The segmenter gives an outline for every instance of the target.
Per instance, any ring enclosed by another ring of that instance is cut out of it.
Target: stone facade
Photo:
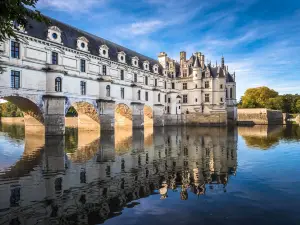
[[[10,39],[1,43],[0,54],[1,58],[0,65],[4,67],[6,71],[0,77],[0,97],[13,102],[33,119],[27,121],[28,126],[39,124],[48,126],[44,129],[48,135],[58,134],[64,134],[64,116],[68,110],[72,106],[78,110],[79,125],[83,123],[89,129],[97,129],[112,130],[114,126],[120,124],[115,117],[115,110],[120,105],[126,105],[130,108],[132,125],[138,128],[143,127],[146,119],[144,115],[144,106],[152,109],[153,126],[161,126],[170,122],[163,122],[165,118],[173,124],[175,120],[167,118],[179,117],[192,119],[180,119],[178,124],[195,124],[196,120],[208,119],[197,124],[210,124],[216,114],[227,114],[229,119],[236,120],[236,91],[235,74],[230,74],[223,58],[220,66],[204,63],[204,55],[198,52],[193,54],[188,61],[185,52],[180,52],[180,63],[168,57],[166,53],[160,53],[157,61],[103,39],[86,33],[57,21],[53,20],[51,28],[35,21],[30,21],[31,26],[18,31],[18,40]],[[77,105],[85,105],[87,108],[78,108]],[[94,110],[90,110],[93,106]]]

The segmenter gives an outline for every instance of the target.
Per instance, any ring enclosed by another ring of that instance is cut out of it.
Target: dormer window
[[[103,57],[108,58],[109,57],[108,54],[108,50],[109,50],[108,46],[104,45],[103,45],[99,47],[99,55]]]
[[[137,58],[136,56],[132,58],[132,64],[134,67],[138,67],[138,59],[139,61],[138,56]]]
[[[82,51],[88,51],[88,43],[89,41],[84,37],[79,37],[77,40],[77,49],[81,50]]]
[[[144,69],[144,70],[148,70],[149,72],[149,61],[144,61],[143,65]]]
[[[125,52],[122,51],[118,53],[118,61],[122,63],[125,63],[125,56],[126,56]]]
[[[60,29],[56,26],[52,26],[48,28],[48,32],[47,39],[48,40],[58,43],[62,43],[61,37],[61,33],[62,33]]]
[[[154,73],[158,73],[158,65],[156,63],[153,67],[153,69]]]

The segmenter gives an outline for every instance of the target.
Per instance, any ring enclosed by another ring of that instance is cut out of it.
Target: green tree
[[[40,11],[35,9],[38,0],[1,0],[0,3],[0,42],[12,37],[17,39],[16,29],[18,29],[18,26],[14,27],[12,23],[13,22],[17,24],[21,27],[26,27],[28,24],[28,19],[30,18],[36,20],[40,22],[44,22],[50,24],[50,20],[41,15]],[[3,67],[0,67],[0,74],[4,71]],[[35,10],[30,10],[26,7],[32,7]]]
[[[258,108],[262,107],[262,108],[266,107],[266,105],[270,98],[274,98],[278,96],[278,92],[277,92],[274,90],[264,86],[263,87],[251,88],[247,89],[244,95],[243,97],[242,95],[242,107],[245,108]]]
[[[296,101],[295,108],[297,112],[295,113],[300,113],[300,99],[297,99]]]
[[[282,96],[278,96],[274,98],[270,98],[267,102],[265,106],[266,108],[276,110],[281,110],[283,109],[284,101],[283,103],[283,98]]]
[[[3,117],[22,117],[23,115],[22,111],[15,105],[14,104],[10,102],[8,102],[0,104],[0,115]]]

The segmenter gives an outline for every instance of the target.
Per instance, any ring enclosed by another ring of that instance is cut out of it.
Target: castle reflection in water
[[[176,190],[180,200],[188,200],[190,195],[200,195],[207,194],[207,189],[216,189],[225,193],[230,177],[235,175],[237,168],[237,129],[223,128],[187,128],[175,127],[154,129],[135,130],[131,133],[125,130],[116,130],[115,134],[109,133],[97,134],[74,130],[69,130],[65,138],[34,136],[27,135],[22,127],[2,127],[2,132],[12,143],[25,139],[23,156],[8,169],[0,171],[0,224],[97,224],[121,214],[124,208],[131,208],[138,204],[135,200],[156,194],[157,198],[168,202],[168,192]]]

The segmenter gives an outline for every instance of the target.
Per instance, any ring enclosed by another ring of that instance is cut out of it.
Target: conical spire
[[[198,58],[197,54],[195,57],[195,61],[193,67],[195,68],[199,68],[200,66],[198,59]]]
[[[223,54],[221,60],[221,66],[223,70],[225,67],[225,62]]]

